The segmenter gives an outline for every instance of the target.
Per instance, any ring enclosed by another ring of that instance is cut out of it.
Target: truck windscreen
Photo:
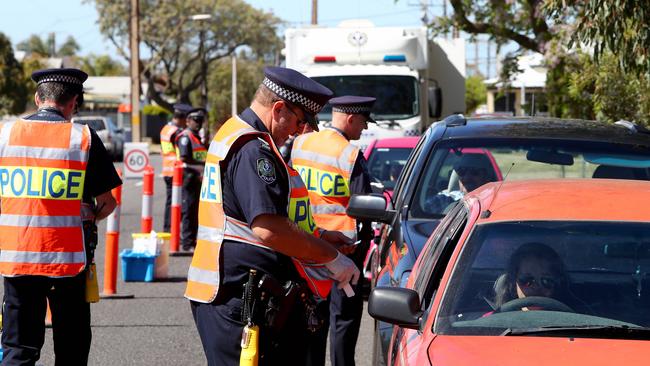
[[[371,115],[377,120],[389,120],[410,118],[419,114],[418,91],[417,81],[414,77],[408,76],[382,75],[346,75],[340,76],[313,77],[313,79],[332,90],[336,96],[350,95],[369,96],[377,98]],[[328,103],[319,114],[319,120],[331,120],[331,107]]]

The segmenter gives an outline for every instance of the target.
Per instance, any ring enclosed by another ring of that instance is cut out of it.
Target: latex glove
[[[356,247],[351,239],[342,233],[343,232],[326,230],[322,233],[320,238],[330,243],[341,252],[346,255],[352,254],[355,251]]]
[[[353,261],[338,251],[337,256],[334,260],[324,264],[327,269],[331,272],[331,278],[338,282],[337,286],[340,290],[351,282],[353,285],[357,284],[360,274],[360,273]]]

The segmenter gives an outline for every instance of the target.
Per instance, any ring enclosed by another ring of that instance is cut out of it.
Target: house
[[[543,116],[548,114],[548,108],[545,89],[547,69],[543,62],[543,55],[536,53],[521,56],[518,61],[518,67],[522,72],[511,76],[510,81],[506,88],[498,78],[494,78],[484,81],[488,88],[486,108],[487,114],[502,114],[518,116],[529,115],[534,115]]]

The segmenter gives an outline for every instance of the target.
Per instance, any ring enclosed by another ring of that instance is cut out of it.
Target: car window
[[[452,210],[449,215],[442,220],[432,235],[431,244],[427,246],[427,251],[421,254],[422,261],[418,270],[418,274],[414,281],[414,288],[418,293],[422,300],[423,308],[428,308],[429,301],[432,299],[431,293],[437,287],[434,283],[440,280],[442,274],[438,269],[442,268],[444,273],[444,268],[447,264],[441,262],[441,257],[446,248],[455,246],[454,243],[462,232],[468,216],[468,211],[464,204],[458,203]]]
[[[447,211],[452,203],[459,200],[466,194],[486,183],[504,179],[513,180],[556,178],[619,178],[650,180],[650,161],[647,157],[650,151],[639,151],[636,146],[631,145],[596,143],[585,141],[519,139],[467,139],[444,141],[437,145],[420,176],[410,203],[409,218],[430,219],[442,217]],[[601,168],[616,168],[605,171]]]
[[[605,222],[519,221],[482,224],[477,226],[467,242],[449,281],[435,325],[435,332],[439,334],[474,334],[497,335],[508,329],[511,333],[544,327],[568,328],[568,335],[572,335],[570,329],[578,327],[650,327],[650,276],[646,275],[650,262],[650,223]],[[589,333],[575,333],[576,338]]]
[[[411,148],[375,148],[372,152],[368,160],[368,169],[371,177],[381,182],[386,189],[393,190],[396,184],[396,182],[408,159],[409,155],[412,150]]]
[[[407,162],[395,185],[393,202],[403,202],[405,192],[404,187],[409,178],[413,173],[413,168],[419,156],[424,148],[428,136],[430,136],[430,132],[427,132],[418,142],[416,146],[411,153]]]
[[[100,119],[76,119],[74,122],[87,125],[96,131],[106,130],[106,126],[104,120]]]

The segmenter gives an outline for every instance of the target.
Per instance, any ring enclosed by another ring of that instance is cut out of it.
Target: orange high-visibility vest
[[[237,140],[245,136],[255,136],[267,142],[279,160],[283,161],[269,134],[258,131],[237,117],[232,117],[220,128],[210,145],[204,171],[199,204],[199,223],[197,243],[189,271],[185,297],[198,302],[209,303],[216,298],[219,288],[221,276],[219,265],[220,259],[220,250],[224,239],[255,245],[270,250],[253,232],[246,223],[226,215],[223,209],[220,162],[226,157]],[[298,173],[285,165],[290,184],[288,213],[290,220],[306,231],[318,237],[318,230],[311,215],[308,194]],[[326,298],[333,281],[328,277],[329,271],[321,264],[307,264],[294,259],[295,264],[299,272],[307,281],[315,295]]]
[[[201,142],[200,139],[195,136],[189,129],[185,129],[180,133],[176,139],[177,141],[183,136],[188,136],[191,144],[192,150],[192,157],[194,161],[201,162],[205,162],[208,150]],[[176,155],[178,160],[180,160],[180,151],[177,145],[176,147]]]
[[[172,137],[180,128],[172,123],[170,122],[161,129],[160,136],[161,144],[162,166],[162,175],[168,177],[172,177],[173,175],[174,165],[177,158]]]
[[[340,133],[333,129],[324,129],[319,132],[315,132],[299,136],[294,142],[291,154],[291,164],[300,174],[308,190],[314,218],[318,226],[324,229],[340,231],[353,240],[356,240],[356,220],[346,215],[346,209],[350,199],[350,178],[354,165],[359,153],[359,148],[353,145]]]
[[[36,275],[55,277],[65,277],[77,275],[85,268],[86,260],[81,215],[81,207],[86,170],[91,140],[90,129],[85,125],[67,122],[63,123],[18,120],[0,125],[0,205],[0,273],[5,276]],[[56,138],[42,138],[48,136]]]

